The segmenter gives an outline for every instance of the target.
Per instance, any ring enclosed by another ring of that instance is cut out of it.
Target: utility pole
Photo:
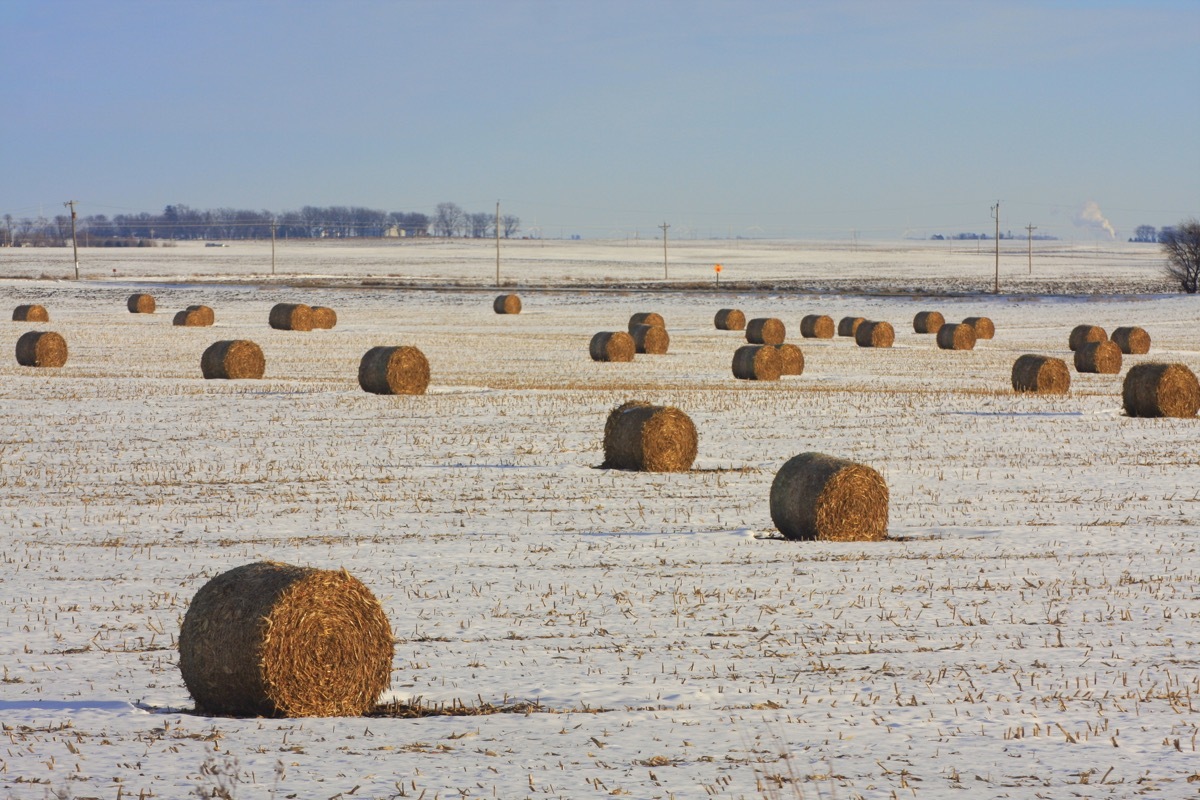
[[[77,214],[75,208],[76,201],[71,200],[63,203],[64,207],[70,208],[71,214],[71,224],[74,264],[74,269],[75,279],[79,281],[79,266],[76,231],[76,222]]]
[[[495,235],[496,257],[496,286],[500,287],[500,202],[498,199],[496,203],[495,222]]]
[[[1038,228],[1030,224],[1026,225],[1026,230],[1027,230],[1029,274],[1032,275],[1032,232]]]
[[[998,200],[991,210],[992,215],[996,222],[995,227],[995,274],[994,293],[999,295],[999,210],[1000,204]]]
[[[667,232],[670,227],[670,225],[664,222],[662,225],[658,226],[663,230],[664,252],[664,280],[668,279],[668,248],[667,241],[668,237]]]
[[[275,248],[276,244],[276,221],[273,216],[271,224],[271,274],[275,276],[276,268]]]

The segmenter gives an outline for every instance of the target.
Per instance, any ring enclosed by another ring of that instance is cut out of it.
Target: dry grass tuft
[[[602,467],[607,468],[654,472],[684,472],[690,469],[697,455],[698,445],[697,431],[690,417],[680,409],[670,406],[658,406],[632,400],[617,407],[611,411],[606,421],[603,444],[605,457]]]
[[[1066,362],[1059,358],[1030,354],[1021,355],[1014,363],[1011,380],[1014,391],[1047,394],[1064,394],[1068,392],[1070,384],[1070,373]]]
[[[67,362],[68,350],[65,340],[60,334],[53,332],[30,331],[22,335],[16,343],[15,354],[18,364],[22,366],[45,368],[60,368]]]
[[[769,381],[778,381],[782,373],[782,360],[777,348],[772,345],[744,345],[735,352],[732,362],[732,371],[735,378],[746,380]]]
[[[251,340],[227,340],[215,342],[207,348],[201,357],[201,371],[205,379],[261,379],[265,371],[265,359],[262,349]]]
[[[419,348],[409,346],[375,346],[365,353],[360,362],[358,377],[361,388],[367,392],[382,395],[424,395],[430,382],[430,367],[427,359]]]
[[[770,513],[775,526],[787,539],[835,541],[880,541],[887,537],[889,492],[885,481],[875,469],[825,454],[809,452],[793,457],[780,468],[772,484],[770,495]]]
[[[1200,382],[1190,368],[1183,364],[1146,363],[1133,366],[1126,375],[1123,386],[1123,404],[1128,417],[1167,417],[1186,418],[1195,417],[1200,408]]]

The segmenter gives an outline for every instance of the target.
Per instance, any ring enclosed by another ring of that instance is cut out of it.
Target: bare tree
[[[484,238],[488,236],[493,227],[493,223],[494,215],[483,212],[475,212],[467,215],[466,219],[469,236],[473,238]]]
[[[514,215],[509,214],[501,216],[502,234],[505,238],[509,238],[519,230],[520,224],[520,218]]]
[[[1163,270],[1171,280],[1179,282],[1181,291],[1191,294],[1196,293],[1200,287],[1200,220],[1193,218],[1171,228],[1164,228],[1161,237],[1161,246],[1168,261]]]
[[[432,225],[434,234],[438,236],[450,237],[458,234],[464,223],[465,213],[457,204],[450,202],[444,202],[437,205]]]

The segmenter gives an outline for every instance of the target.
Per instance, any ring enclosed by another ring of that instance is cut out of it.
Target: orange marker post
[[[719,282],[720,274],[722,270],[722,265],[718,263],[714,267],[714,271],[716,274],[716,283],[719,287]]]

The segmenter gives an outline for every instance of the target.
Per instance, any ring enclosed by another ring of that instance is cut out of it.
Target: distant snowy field
[[[2,797],[178,797],[223,790],[238,798],[693,797],[1200,797],[1200,420],[1133,420],[1121,415],[1120,380],[1134,362],[1176,360],[1200,372],[1197,298],[1168,293],[1157,247],[1119,243],[1035,243],[1032,275],[1020,240],[1003,242],[998,297],[989,243],[821,244],[670,241],[664,280],[662,242],[502,242],[501,276],[525,301],[520,316],[494,315],[495,252],[491,243],[277,243],[273,277],[269,243],[81,251],[81,282],[74,282],[70,250],[0,250],[0,289],[9,305],[43,303],[51,324],[6,324],[0,373],[0,717]],[[189,600],[210,576],[261,558],[350,571],[378,595],[398,637],[390,698],[503,705],[534,700],[537,712],[464,717],[250,720],[196,717],[177,669],[176,635]],[[811,449],[875,466],[891,488],[890,541],[873,544],[792,543],[772,538],[767,492],[780,464]],[[629,398],[671,403],[690,414],[700,431],[700,460],[687,475],[653,475],[597,470],[606,413]],[[1070,358],[1066,336],[1079,323],[1144,326],[1154,339],[1150,356],[1126,356],[1121,376],[1075,374],[1067,397],[1016,396],[1009,385],[1012,362],[1026,351]],[[729,364],[742,334],[713,330],[716,309],[780,317],[806,356],[805,373],[771,385],[734,381]],[[362,393],[355,378],[362,353],[376,344],[415,344],[430,358],[434,383],[425,397],[385,398]],[[620,364],[591,363],[586,350],[593,332],[623,329],[632,312],[658,310],[671,330],[671,353]],[[801,340],[799,318],[810,313],[890,320],[898,334],[894,349],[860,349],[849,339]],[[997,336],[967,352],[942,352],[910,322],[923,309],[993,318]],[[213,340],[250,337],[266,352],[264,381],[203,381],[199,356]],[[56,330],[69,342],[70,361],[59,371],[19,368],[11,352],[28,329]],[[266,315],[276,301],[330,305],[340,316],[334,331],[272,331]],[[172,313],[196,302],[216,309],[215,328],[173,328]],[[155,294],[158,314],[129,315],[124,301],[133,290]]]

